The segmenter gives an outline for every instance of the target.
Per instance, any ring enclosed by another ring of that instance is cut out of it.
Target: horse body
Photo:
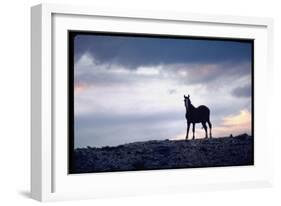
[[[210,112],[209,108],[204,105],[200,105],[200,106],[196,108],[195,106],[194,109],[188,112],[186,112],[186,119],[191,123],[201,123],[203,120],[203,122],[207,122],[209,120]]]
[[[208,138],[207,127],[207,123],[209,127],[209,133],[210,139],[212,136],[211,132],[212,126],[212,125],[210,121],[210,111],[208,107],[204,105],[201,105],[197,107],[194,107],[191,103],[189,94],[187,98],[184,94],[184,98],[186,110],[186,115],[185,115],[187,122],[187,128],[186,139],[188,139],[188,135],[190,126],[192,123],[193,127],[193,140],[195,137],[195,124],[197,123],[201,123],[205,131],[205,137]]]

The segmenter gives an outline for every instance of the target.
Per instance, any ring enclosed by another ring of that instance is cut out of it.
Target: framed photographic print
[[[254,165],[254,126],[253,122],[254,68],[253,60],[254,52],[254,40],[247,39],[209,38],[168,35],[130,34],[126,33],[69,31],[69,57],[68,71],[69,77],[69,131],[69,173],[105,172],[162,169],[227,166]],[[188,138],[188,130],[192,128],[192,139]],[[194,106],[195,101],[209,105]],[[203,130],[195,129],[198,123]]]
[[[271,98],[266,91],[270,86],[272,74],[272,19],[263,18],[198,15],[178,13],[153,13],[142,11],[115,11],[111,9],[100,9],[45,4],[32,7],[32,149],[31,154],[32,170],[31,193],[33,198],[41,201],[67,199],[73,199],[170,192],[268,186],[272,185],[272,135],[266,121]]]

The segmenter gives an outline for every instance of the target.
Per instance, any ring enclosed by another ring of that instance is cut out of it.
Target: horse
[[[187,98],[184,94],[184,102],[186,110],[185,118],[186,118],[187,123],[187,127],[186,140],[188,140],[188,136],[191,122],[193,125],[193,129],[192,127],[193,134],[193,138],[191,139],[195,139],[195,124],[197,123],[201,123],[205,131],[205,138],[208,138],[207,127],[206,123],[208,124],[209,128],[209,137],[212,138],[212,132],[211,134],[212,126],[210,119],[210,110],[207,106],[203,105],[196,107],[193,106],[190,99],[190,95],[187,96]]]

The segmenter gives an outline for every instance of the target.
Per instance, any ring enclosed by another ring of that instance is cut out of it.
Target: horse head
[[[191,103],[190,99],[190,95],[188,93],[188,96],[184,95],[184,101],[186,106],[187,106]]]

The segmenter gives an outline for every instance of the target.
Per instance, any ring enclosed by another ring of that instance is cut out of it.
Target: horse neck
[[[196,108],[190,103],[188,107],[189,111],[192,111]]]
[[[196,108],[190,103],[192,102],[187,102],[185,106],[186,108],[186,112],[189,112],[194,110]]]

